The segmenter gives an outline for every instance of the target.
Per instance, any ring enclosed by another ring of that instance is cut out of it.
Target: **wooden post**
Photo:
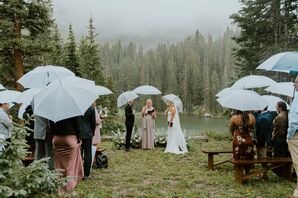
[[[234,169],[235,181],[240,184],[243,184],[243,180],[244,176],[243,173],[244,175],[244,170],[243,166],[239,165],[235,165]]]
[[[213,169],[214,159],[214,154],[212,153],[208,153],[208,170],[213,170],[214,168]]]

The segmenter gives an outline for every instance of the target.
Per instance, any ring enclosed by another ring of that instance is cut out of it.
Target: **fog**
[[[64,37],[67,37],[68,26],[71,22],[77,38],[87,33],[88,20],[92,15],[100,41],[113,42],[119,39],[123,41],[134,41],[149,47],[159,42],[170,42],[182,40],[187,36],[193,34],[197,29],[204,34],[209,33],[213,35],[219,35],[231,24],[230,15],[238,11],[240,7],[238,0],[53,0],[54,14],[59,27]]]

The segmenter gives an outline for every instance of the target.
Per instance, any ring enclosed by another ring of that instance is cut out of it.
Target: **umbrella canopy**
[[[275,81],[265,76],[257,75],[251,75],[244,77],[236,81],[231,87],[232,88],[244,89],[257,88],[266,87],[276,83]]]
[[[121,93],[117,99],[117,106],[120,107],[126,104],[130,101],[135,99],[139,97],[135,92],[131,91],[125,91],[127,92],[123,92],[122,95]]]
[[[97,92],[99,96],[112,94],[113,92],[109,89],[103,86],[99,86],[97,85],[94,87],[96,88],[98,92]]]
[[[28,104],[32,101],[33,97],[39,93],[42,89],[36,88],[32,88],[27,90],[26,90],[20,94],[20,95],[16,97],[14,102],[21,104]]]
[[[157,95],[162,94],[160,90],[152,86],[148,85],[143,85],[145,86],[140,86],[136,88],[133,90],[136,94],[147,95]]]
[[[162,96],[162,99],[165,103],[169,101],[173,102],[177,108],[178,111],[181,112],[183,111],[183,104],[181,100],[177,95],[172,94],[169,94]]]
[[[68,76],[75,76],[75,74],[69,70],[64,67],[48,65],[49,66],[41,66],[37,67],[20,78],[17,82],[21,84],[24,88],[43,88],[47,86],[49,82],[54,81],[52,80],[62,79]]]
[[[98,97],[97,93],[95,92],[94,85],[87,85],[82,86],[79,79],[78,82],[73,81],[70,83],[66,80],[58,80],[53,82],[40,92],[33,98],[34,114],[35,114],[53,121],[56,122],[68,118],[76,116],[84,115],[85,112]]]
[[[287,107],[287,109],[290,109],[290,107],[285,101],[278,97],[270,95],[262,95],[261,97],[263,98],[269,103],[268,108],[269,111],[276,111],[276,106],[279,101],[282,101],[286,103]]]
[[[265,89],[266,91],[277,94],[293,97],[294,91],[295,91],[294,87],[294,83],[290,82],[280,82],[278,83],[277,83],[273,85],[272,85]]]
[[[5,91],[1,91],[0,94],[0,103],[11,103],[15,101],[16,97],[18,97],[21,93],[22,92],[11,90],[3,90]]]
[[[272,56],[266,60],[260,65],[256,68],[259,69],[284,72],[288,73],[293,72],[298,72],[298,52],[296,51],[291,51],[289,52],[278,53],[278,54]]]
[[[236,89],[235,88],[227,87],[229,88],[225,88],[218,92],[215,96],[217,97],[221,97],[225,95],[226,94],[228,94],[232,91]]]
[[[244,111],[261,110],[265,108],[265,107],[269,105],[267,101],[258,94],[256,92],[249,90],[235,90],[228,94],[216,100],[224,107],[237,110]]]
[[[6,89],[1,83],[0,86],[0,90],[5,90]]]

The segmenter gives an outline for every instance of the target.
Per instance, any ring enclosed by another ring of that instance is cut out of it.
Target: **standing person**
[[[141,113],[143,121],[143,130],[142,145],[142,149],[153,149],[154,147],[155,124],[156,114],[156,110],[153,106],[152,101],[151,99],[148,99],[146,103],[146,106],[143,107]]]
[[[53,150],[52,138],[52,134],[50,132],[48,119],[44,118],[40,116],[34,115],[34,129],[35,149],[35,159],[38,160],[43,158],[48,157],[50,158],[48,162],[49,169],[52,170],[54,169]]]
[[[25,126],[32,130],[33,131],[27,130],[27,133],[30,134],[26,136],[26,142],[29,146],[30,156],[34,157],[35,155],[35,148],[34,131],[34,125],[33,110],[31,105],[28,105],[25,110],[25,111],[22,116],[25,121]]]
[[[298,135],[297,130],[298,132],[298,98],[296,97],[295,97],[291,104],[291,107],[288,116],[288,129],[287,140],[289,148],[290,153],[292,158],[294,168],[298,178]],[[298,198],[298,179],[297,180],[297,185],[294,191],[293,196],[294,198]],[[294,83],[295,91],[298,92],[298,76],[297,76]]]
[[[129,151],[130,149],[130,142],[133,128],[135,120],[134,112],[132,108],[134,104],[134,100],[130,100],[132,101],[129,101],[125,108],[125,120],[126,132],[126,136],[125,151]]]
[[[55,123],[50,120],[50,130],[53,135],[53,141],[55,164],[55,169],[63,169],[64,171],[63,173],[65,177],[70,177],[67,183],[64,188],[67,191],[71,191],[83,177],[84,174],[83,169],[82,159],[80,151],[81,142],[80,141],[80,132],[79,117],[73,117],[59,121]]]
[[[92,162],[92,138],[93,138],[96,126],[96,115],[95,108],[92,104],[87,110],[84,115],[85,116],[80,116],[80,135],[82,142],[82,148],[81,152],[84,160],[84,180],[90,178],[90,173]]]
[[[273,121],[272,143],[274,153],[274,157],[288,157],[289,155],[288,149],[288,145],[286,141],[287,137],[288,121],[288,113],[286,103],[282,101],[279,101],[276,107],[278,114]],[[289,166],[284,166],[274,169],[273,168],[273,172],[277,174],[279,176],[287,175],[286,173],[291,170]]]
[[[256,121],[254,116],[250,113],[245,111],[243,112],[241,111],[237,111],[237,113],[231,117],[230,122],[230,131],[233,137],[233,158],[236,159],[253,159],[254,157],[253,146],[254,148],[253,137],[253,132],[255,125]],[[246,172],[249,171],[250,167],[246,167]]]
[[[7,112],[9,108],[9,104],[7,103],[1,103],[0,106],[0,133],[3,137],[6,140],[10,140],[11,134],[11,130],[13,126],[12,118],[13,117],[9,116]]]
[[[167,143],[165,151],[166,152],[177,154],[183,154],[187,152],[188,152],[185,139],[181,129],[179,115],[178,111],[174,103],[170,101],[167,102],[167,107],[166,114],[168,117],[168,130]]]

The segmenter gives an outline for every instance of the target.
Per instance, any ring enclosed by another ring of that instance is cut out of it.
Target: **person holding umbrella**
[[[9,103],[0,103],[0,134],[2,134],[6,140],[10,139],[11,134],[10,133],[11,130],[13,126],[12,117],[8,115],[7,110],[8,112],[9,107]]]
[[[145,106],[142,109],[141,116],[142,114],[143,124],[143,132],[142,145],[142,149],[153,149],[154,147],[154,136],[155,124],[156,114],[156,110],[153,106],[152,101],[151,99],[148,99]]]

